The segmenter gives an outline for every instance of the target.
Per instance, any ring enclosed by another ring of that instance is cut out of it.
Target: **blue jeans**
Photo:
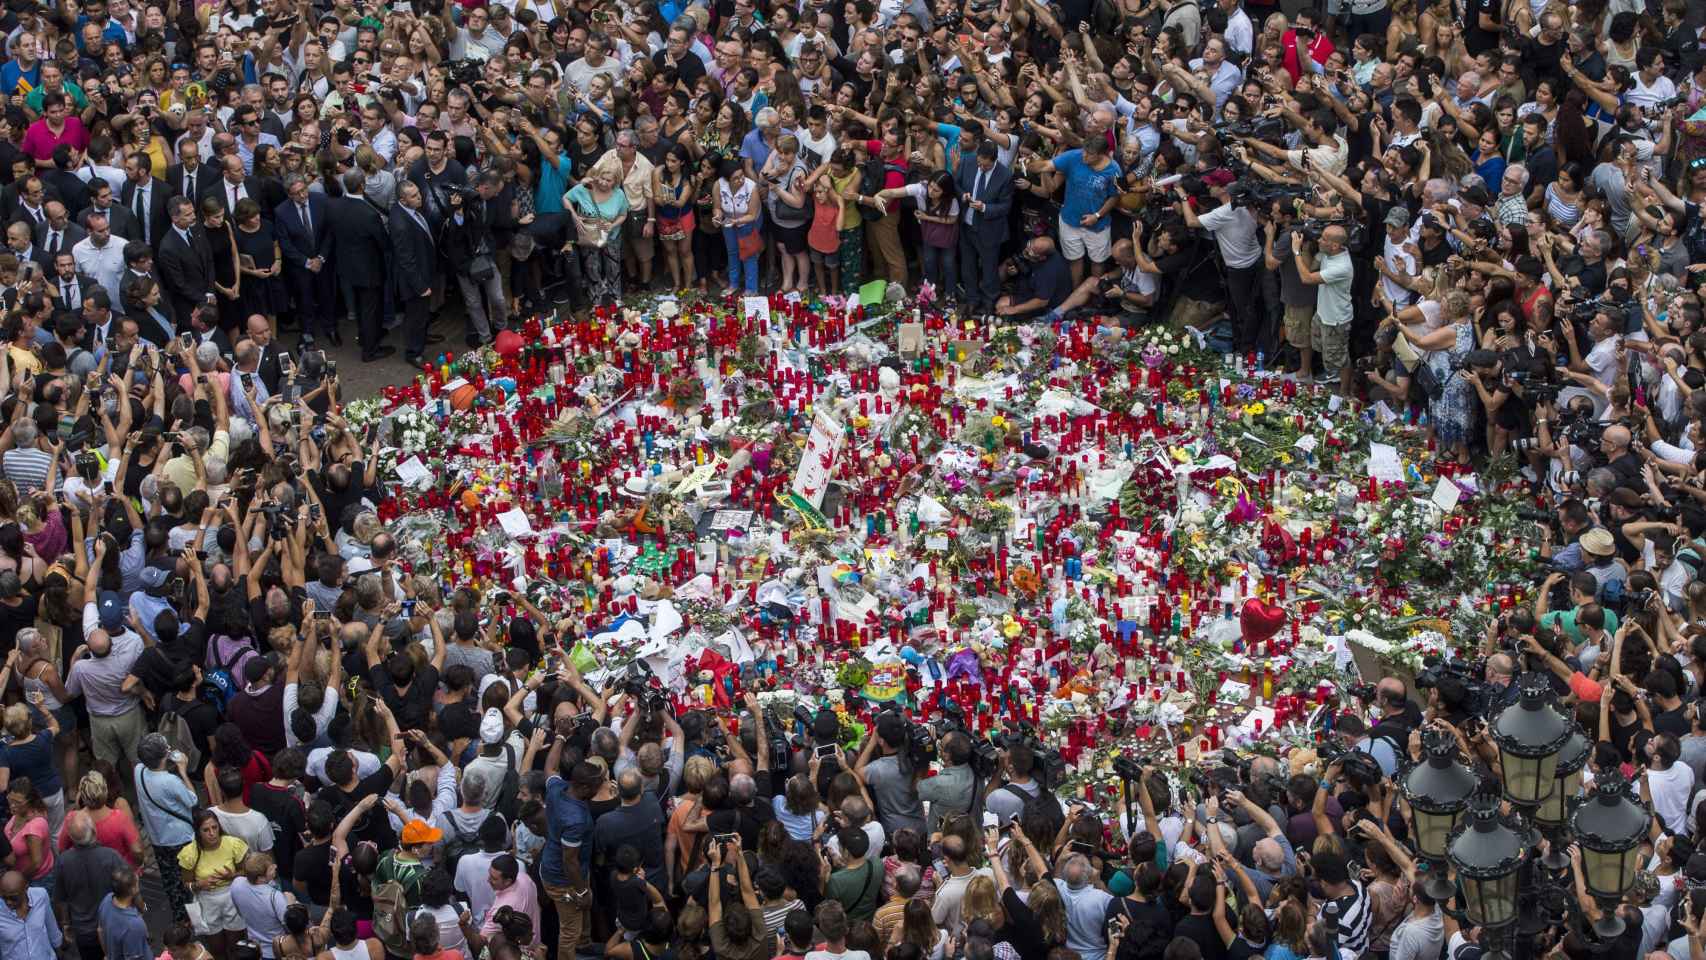
[[[921,247],[922,265],[924,277],[935,286],[937,298],[944,299],[955,295],[959,279],[957,264],[957,246],[935,247],[924,243]]]
[[[744,288],[746,292],[756,294],[758,290],[758,254],[743,260],[739,254],[739,238],[743,232],[753,232],[757,230],[757,224],[750,224],[738,229],[727,227],[722,230],[728,262],[728,281],[731,287],[741,287],[743,268],[745,273],[744,280]]]

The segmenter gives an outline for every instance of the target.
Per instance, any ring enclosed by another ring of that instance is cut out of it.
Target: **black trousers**
[[[332,272],[329,266],[316,273],[303,268],[292,267],[287,264],[284,273],[301,321],[303,334],[317,337],[330,335],[336,329],[333,317],[335,293],[332,281]]]
[[[959,229],[959,266],[964,301],[975,310],[990,311],[998,298],[1000,285],[999,258],[1002,235],[996,232],[968,226],[962,223]]]
[[[105,955],[98,938],[93,932],[86,936],[79,932],[73,937],[81,960],[103,960]]]
[[[1231,314],[1237,334],[1237,350],[1242,353],[1257,349],[1263,325],[1262,315],[1257,303],[1263,264],[1259,261],[1251,266],[1240,268],[1226,267],[1226,283]]]
[[[404,354],[412,358],[418,358],[423,355],[426,347],[426,339],[431,318],[429,296],[423,296],[399,302],[403,312]]]
[[[352,285],[345,290],[345,295],[356,320],[364,357],[379,348],[382,337],[382,324],[383,288],[377,285],[367,286]]]

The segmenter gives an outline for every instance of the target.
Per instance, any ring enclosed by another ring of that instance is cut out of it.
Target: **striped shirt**
[[[39,449],[31,448],[15,448],[5,452],[3,458],[3,472],[16,486],[20,494],[30,494],[42,489],[53,461],[52,455]]]
[[[1338,944],[1341,949],[1355,956],[1361,956],[1369,947],[1373,906],[1365,886],[1359,879],[1351,878],[1347,882],[1352,889],[1351,893],[1335,900],[1339,907],[1339,925]]]

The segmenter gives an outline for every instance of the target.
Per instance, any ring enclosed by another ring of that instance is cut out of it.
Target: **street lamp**
[[[1411,766],[1402,779],[1402,790],[1412,812],[1417,850],[1429,866],[1424,888],[1429,897],[1439,902],[1449,901],[1455,891],[1446,877],[1448,837],[1457,827],[1479,783],[1475,774],[1457,760],[1457,745],[1454,737],[1430,728],[1423,731],[1424,762]]]
[[[1497,798],[1481,796],[1470,807],[1469,818],[1452,833],[1447,846],[1447,856],[1462,884],[1465,912],[1470,922],[1491,934],[1492,951],[1488,960],[1507,956],[1499,947],[1503,931],[1517,920],[1518,877],[1530,834],[1499,815]]]
[[[1569,819],[1571,830],[1582,852],[1582,870],[1587,891],[1601,907],[1601,919],[1594,924],[1594,931],[1601,941],[1610,941],[1621,935],[1625,925],[1615,912],[1616,906],[1631,887],[1639,865],[1641,841],[1647,836],[1651,817],[1650,810],[1630,796],[1627,781],[1615,770],[1597,778],[1591,797],[1576,807]]]
[[[1517,702],[1506,707],[1491,722],[1490,731],[1499,751],[1504,797],[1514,805],[1531,813],[1557,789],[1556,774],[1560,752],[1576,726],[1553,707],[1553,694],[1548,679],[1537,674],[1528,674],[1523,677]]]
[[[1541,860],[1542,866],[1551,871],[1561,871],[1570,865],[1564,849],[1567,844],[1563,839],[1565,822],[1569,812],[1569,803],[1580,794],[1584,768],[1591,753],[1591,743],[1579,730],[1575,730],[1558,754],[1555,788],[1534,814],[1534,819],[1550,841],[1548,853]]]

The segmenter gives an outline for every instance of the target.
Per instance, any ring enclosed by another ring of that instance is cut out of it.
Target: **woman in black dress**
[[[201,222],[213,254],[215,292],[217,297],[219,327],[229,331],[240,326],[245,318],[240,309],[241,280],[234,234],[220,198],[209,196],[201,202]]]
[[[235,241],[242,281],[238,306],[244,323],[249,316],[260,314],[276,326],[277,315],[283,299],[280,280],[281,262],[278,244],[272,228],[262,217],[260,205],[252,199],[246,198],[238,202],[236,209]]]

